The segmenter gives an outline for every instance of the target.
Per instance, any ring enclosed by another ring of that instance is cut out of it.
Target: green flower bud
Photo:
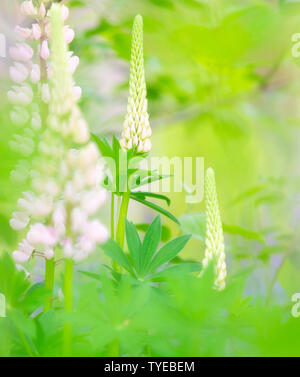
[[[224,239],[221,219],[218,202],[216,187],[214,170],[212,168],[208,168],[206,172],[205,181],[206,214],[207,219],[206,240],[206,245],[205,256],[202,263],[204,268],[213,260],[215,264],[215,288],[222,290],[225,286],[225,281],[227,273],[226,268]]]

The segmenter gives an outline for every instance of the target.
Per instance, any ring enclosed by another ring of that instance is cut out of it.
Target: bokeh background
[[[92,131],[99,136],[120,136],[127,103],[131,29],[134,16],[140,13],[144,19],[145,64],[151,124],[153,131],[153,156],[204,157],[206,167],[211,166],[215,169],[219,199],[226,238],[226,248],[229,276],[247,267],[252,268],[247,285],[247,294],[265,297],[275,301],[286,302],[292,294],[300,290],[300,251],[299,247],[300,193],[299,161],[300,157],[300,60],[294,35],[300,32],[300,2],[291,1],[243,0],[75,0],[66,2],[71,8],[70,24],[77,33],[71,49],[80,57],[81,63],[76,73],[76,82],[84,89],[80,105]],[[9,227],[8,222],[19,195],[26,187],[26,180],[17,180],[16,166],[27,162],[9,148],[9,142],[16,131],[9,120],[6,93],[11,84],[8,77],[9,57],[0,59],[1,88],[0,97],[0,121],[1,125],[0,152],[0,244],[2,250],[13,251],[18,240],[16,234]],[[204,203],[190,205],[186,203],[184,193],[171,193],[171,210],[182,222],[181,229],[164,218],[174,237],[184,231],[193,233],[194,237],[181,255],[183,259],[200,261],[204,253],[203,230],[200,213],[204,211]],[[23,21],[17,10],[18,0],[2,0],[0,7],[0,32],[6,35],[8,48],[14,39],[13,27]],[[136,223],[150,222],[155,214],[131,204],[129,217]],[[105,217],[109,219],[107,206]]]

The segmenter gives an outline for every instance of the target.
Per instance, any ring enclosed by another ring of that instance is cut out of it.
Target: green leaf
[[[78,272],[88,277],[98,281],[101,281],[101,276],[100,274],[92,273],[93,272],[79,270]]]
[[[14,262],[9,254],[7,252],[1,256],[0,261],[0,293],[4,294],[6,298],[6,302],[9,307],[14,308],[19,307],[21,298],[23,298],[30,286],[30,282],[26,277],[24,271],[18,271]]]
[[[117,243],[117,242],[112,239],[109,239],[102,247],[106,255],[107,255],[122,266],[123,267],[129,272],[134,275],[134,273],[131,266],[127,256]]]
[[[132,222],[129,222],[126,218],[125,220],[126,234],[126,238],[128,247],[133,264],[138,275],[139,273],[141,268],[140,257],[142,244],[138,233],[136,228]]]
[[[162,231],[161,238],[162,242],[168,242],[170,239],[172,234],[171,230],[168,226],[164,225],[162,225]],[[148,228],[149,228],[149,224],[145,223],[139,223],[141,224],[136,224],[136,229],[139,231],[143,232],[147,232]]]
[[[183,275],[195,272],[201,271],[202,267],[202,263],[182,263],[184,264],[176,265],[172,266],[149,276],[149,280],[156,282],[164,281],[167,278],[171,276],[179,276],[183,277]]]
[[[138,177],[135,178],[134,183],[133,185],[132,182],[130,186],[131,190],[133,190],[138,187],[141,187],[146,185],[163,179],[172,177],[172,175],[160,175],[154,172],[155,171],[139,169],[137,172]]]
[[[183,235],[173,240],[166,244],[160,249],[151,262],[147,270],[147,273],[152,273],[159,267],[175,258],[178,253],[183,249],[191,237],[191,235]]]
[[[180,224],[176,217],[170,213],[170,212],[155,204],[139,198],[135,197],[131,195],[131,198],[136,201],[149,207],[167,217],[179,225]]]
[[[37,283],[31,287],[26,294],[24,298],[20,303],[22,309],[29,313],[31,313],[37,310],[42,307],[44,303],[47,298],[51,297],[51,292],[48,291],[45,287],[44,283]]]
[[[115,156],[114,152],[105,138],[101,139],[94,134],[92,132],[91,137],[93,141],[94,141],[103,157],[110,157],[114,159],[115,157]]]
[[[148,229],[143,242],[141,254],[141,273],[143,274],[156,251],[161,239],[161,221],[160,216],[157,216],[151,224]]]
[[[266,242],[265,239],[263,235],[257,232],[253,231],[247,230],[239,226],[235,225],[227,225],[223,223],[223,228],[224,232],[231,234],[239,235],[245,238],[254,240],[263,244],[267,243]]]
[[[118,156],[119,152],[119,151],[121,148],[119,141],[114,135],[113,137],[112,144],[113,150],[115,154],[115,156]]]
[[[187,234],[191,234],[193,238],[195,238],[205,242],[206,232],[206,214],[204,213],[193,213],[191,214],[187,214],[180,217],[180,223],[182,231]]]
[[[134,196],[138,197],[140,199],[144,200],[148,197],[156,198],[157,199],[164,200],[167,204],[169,207],[171,203],[171,201],[167,196],[155,193],[150,192],[146,192],[138,191],[136,192],[132,192],[131,195]]]

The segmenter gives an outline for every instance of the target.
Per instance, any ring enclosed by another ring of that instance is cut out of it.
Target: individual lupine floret
[[[214,262],[215,280],[215,288],[222,290],[225,286],[225,281],[227,273],[226,270],[225,251],[224,240],[221,217],[220,214],[215,181],[215,175],[212,168],[208,168],[205,177],[205,189],[206,211],[207,224],[206,233],[206,246],[205,255],[202,263],[204,268],[206,268],[210,262]]]
[[[120,143],[123,149],[128,150],[135,148],[138,153],[148,153],[151,149],[151,142],[150,138],[152,133],[149,121],[147,97],[144,68],[143,43],[143,22],[142,17],[139,15],[135,17],[133,28],[130,72],[129,93],[126,118],[123,127],[122,137]]]
[[[18,202],[19,212],[15,213],[10,225],[17,230],[27,230],[26,238],[20,247],[13,255],[17,263],[23,263],[30,259],[22,246],[24,243],[31,245],[38,255],[42,255],[47,259],[53,259],[55,255],[55,249],[59,246],[63,251],[65,258],[72,259],[77,262],[84,259],[95,250],[97,244],[105,242],[108,237],[108,232],[105,226],[98,220],[93,217],[105,201],[106,195],[100,184],[103,177],[102,167],[99,163],[99,154],[96,145],[89,141],[89,132],[87,124],[83,118],[76,102],[76,97],[73,90],[73,81],[68,58],[67,48],[61,32],[62,27],[61,6],[53,5],[51,12],[52,17],[51,28],[52,39],[51,48],[52,78],[50,88],[48,126],[42,134],[39,144],[40,155],[33,162],[32,185],[35,192],[24,193],[22,198]]]

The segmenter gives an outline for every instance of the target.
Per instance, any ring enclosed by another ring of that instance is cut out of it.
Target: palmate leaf
[[[136,197],[133,195],[131,195],[131,198],[136,201],[147,206],[152,209],[158,212],[167,217],[179,225],[180,224],[177,218],[172,214],[170,212],[159,206],[146,200]]]
[[[141,267],[141,250],[142,244],[138,233],[136,228],[132,222],[129,222],[126,218],[125,222],[126,232],[126,238],[128,247],[132,262],[134,266],[137,273],[138,274],[140,273]]]
[[[175,258],[179,252],[183,249],[191,237],[191,235],[183,235],[169,242],[162,247],[154,257],[146,269],[146,274],[150,274],[156,271],[158,267],[159,267]]]
[[[185,263],[178,265],[174,265],[163,270],[155,273],[149,276],[149,280],[153,281],[154,282],[159,282],[164,281],[168,278],[172,276],[183,276],[190,273],[197,272],[201,271],[202,267],[202,263]]]
[[[162,225],[162,229],[161,238],[162,242],[168,242],[170,239],[172,234],[171,230],[168,226],[164,225]],[[146,223],[135,224],[137,230],[141,232],[147,232],[148,229],[150,225]]]
[[[141,273],[143,274],[156,251],[161,239],[161,221],[160,216],[157,216],[151,224],[148,229],[144,238],[141,251]]]
[[[120,247],[117,242],[112,239],[109,239],[102,247],[106,255],[107,255],[122,266],[124,268],[131,274],[134,275],[134,272],[127,256],[124,252]]]
[[[110,239],[102,248],[106,254],[130,273],[134,278],[143,278],[154,273],[159,267],[174,259],[187,243],[191,236],[189,235],[184,235],[177,238],[164,245],[158,252],[156,252],[161,240],[161,236],[162,228],[160,216],[157,216],[147,229],[143,242],[141,242],[136,226],[127,220],[125,222],[127,243],[130,255],[130,259],[126,254],[114,240]],[[82,272],[87,276],[98,279],[98,275]]]

